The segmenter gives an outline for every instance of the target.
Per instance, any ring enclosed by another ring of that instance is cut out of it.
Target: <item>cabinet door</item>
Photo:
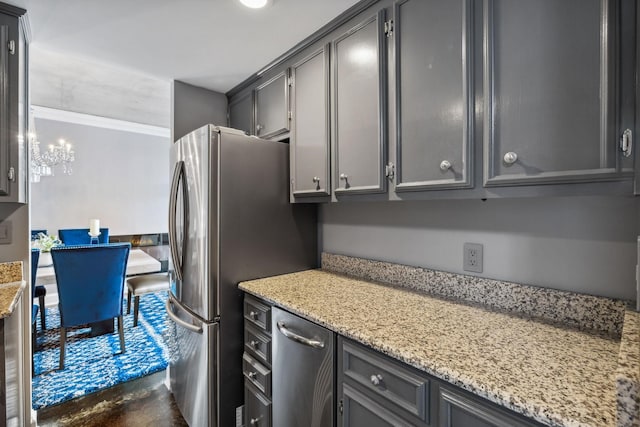
[[[396,123],[396,192],[443,188],[467,187],[471,185],[471,147],[473,122],[472,55],[471,25],[473,14],[470,2],[466,0],[405,0],[396,2],[394,9]]]
[[[540,184],[606,180],[618,176],[622,168],[618,147],[619,132],[616,128],[616,38],[619,1],[601,0],[484,0],[485,145],[485,186]]]
[[[272,424],[272,403],[265,397],[245,378],[245,425],[255,427],[270,427]]]
[[[383,172],[386,159],[386,62],[384,24],[384,9],[376,15],[368,19],[332,42],[332,57],[333,77],[332,81],[334,158],[333,183],[336,195],[351,193],[380,193],[386,191],[386,180]]]
[[[538,426],[539,424],[521,419],[494,408],[489,403],[475,399],[446,388],[440,387],[439,391],[440,411],[440,427],[529,427]]]
[[[293,113],[290,145],[291,159],[292,194],[296,197],[330,195],[329,170],[329,136],[330,132],[329,111],[329,45],[315,52],[292,67],[292,109]]]
[[[288,70],[285,70],[256,88],[255,93],[256,116],[255,135],[264,138],[271,138],[289,131],[289,85]]]
[[[341,387],[341,393],[342,413],[338,425],[342,427],[408,427],[413,425],[403,420],[391,412],[356,389],[347,384],[343,383]]]
[[[249,134],[253,134],[255,129],[253,123],[253,107],[254,103],[253,98],[253,93],[251,92],[238,96],[229,103],[229,127],[241,130]]]
[[[11,201],[11,182],[16,179],[13,153],[17,145],[16,138],[18,134],[17,124],[17,116],[18,108],[17,101],[18,75],[18,37],[17,21],[15,17],[0,14],[0,196],[7,196],[2,198],[3,201]],[[9,50],[9,43],[13,43],[13,50]]]

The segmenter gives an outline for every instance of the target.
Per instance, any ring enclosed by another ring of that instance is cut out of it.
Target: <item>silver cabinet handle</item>
[[[339,177],[340,179],[341,180],[345,180],[345,182],[348,178],[348,175],[347,175],[343,173],[342,174],[341,173]]]
[[[203,333],[202,327],[186,322],[174,314],[171,309],[172,302],[173,302],[171,297],[169,297],[166,302],[166,306],[165,306],[168,316],[177,324],[193,332],[201,334]],[[181,307],[177,303],[176,306]]]
[[[256,127],[256,132],[258,133],[263,130],[264,126],[260,124],[257,124]]]
[[[318,183],[320,182],[320,178],[316,176],[314,176],[312,180],[314,183]]]
[[[249,343],[251,347],[255,349],[259,347],[260,346],[260,342],[255,340],[251,340],[253,341],[249,341],[251,342]]]
[[[379,386],[381,383],[383,378],[382,377],[379,373],[378,375],[372,375],[370,378],[371,383],[375,386]]]
[[[253,320],[257,320],[259,316],[257,312],[251,311],[249,314],[249,315]]]
[[[512,164],[516,162],[518,158],[518,155],[514,152],[507,152],[504,156],[504,158],[503,159],[506,164]]]
[[[295,333],[288,329],[286,327],[285,323],[280,320],[277,324],[278,330],[286,337],[294,341],[307,346],[320,349],[324,348],[325,344],[324,342],[304,337]]]
[[[251,418],[249,423],[253,426],[254,425],[258,425],[259,421],[260,421],[260,417],[256,418]]]
[[[440,164],[440,168],[442,171],[446,171],[450,169],[452,167],[451,163],[447,160],[443,160]]]
[[[248,373],[248,377],[251,379],[255,379],[257,375],[257,373],[252,371]]]
[[[633,140],[632,136],[632,132],[630,129],[626,129],[623,133],[621,139],[620,146],[622,153],[624,157],[630,157],[632,153]]]

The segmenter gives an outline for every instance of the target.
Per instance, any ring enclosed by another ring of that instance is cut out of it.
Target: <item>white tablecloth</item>
[[[161,270],[161,263],[140,249],[131,249],[129,255],[126,272],[126,276],[148,273],[157,272]],[[56,283],[55,272],[53,266],[47,267],[38,267],[36,275],[36,284],[41,285],[50,285]]]

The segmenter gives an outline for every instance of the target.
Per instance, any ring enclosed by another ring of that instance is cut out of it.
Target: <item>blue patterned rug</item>
[[[159,293],[140,296],[140,308],[138,326],[133,328],[133,303],[131,315],[124,315],[125,354],[120,354],[119,338],[117,332],[92,338],[88,337],[89,328],[72,329],[67,335],[65,366],[64,370],[58,370],[59,356],[59,333],[60,319],[57,307],[47,307],[47,329],[43,335],[38,317],[38,331],[37,335],[38,349],[34,354],[35,375],[32,381],[33,408],[37,410],[97,391],[165,369],[169,359],[169,354],[165,343],[168,326],[168,321],[164,306],[167,297],[166,293]]]

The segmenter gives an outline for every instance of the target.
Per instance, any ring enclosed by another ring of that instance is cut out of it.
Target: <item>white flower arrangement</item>
[[[32,248],[38,248],[42,252],[49,252],[53,248],[62,245],[62,242],[58,239],[56,235],[47,235],[44,233],[38,233],[36,240],[32,241]]]

